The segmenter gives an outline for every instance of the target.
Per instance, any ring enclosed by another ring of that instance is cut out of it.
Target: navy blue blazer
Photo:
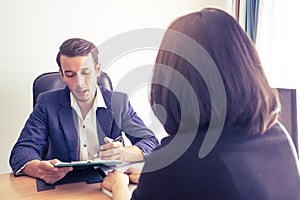
[[[65,89],[47,92],[41,94],[33,111],[30,115],[18,139],[11,152],[10,159],[10,164],[14,174],[25,164],[33,159],[46,160],[55,158],[67,162],[79,160],[79,137],[73,117],[70,99],[70,90],[66,87]],[[127,94],[108,90],[100,86],[100,88],[107,108],[98,108],[96,112],[97,120],[97,128],[99,139],[103,140],[104,135],[114,139],[120,135],[122,130],[132,143],[142,149],[145,154],[149,154],[158,144],[158,141],[154,135],[145,125],[130,105]],[[104,141],[99,141],[99,145]]]
[[[158,165],[171,157],[175,157],[176,149],[179,149],[183,142],[178,141],[174,143],[174,136],[170,136],[162,140],[162,145],[159,150],[163,149],[159,155],[155,149],[145,160],[144,173],[141,175],[137,189],[133,193],[132,199],[166,200],[181,199],[196,200],[200,199],[211,200],[227,199],[234,200],[281,200],[285,199],[296,200],[300,200],[300,182],[299,173],[295,156],[295,147],[289,141],[286,134],[278,124],[262,135],[245,135],[242,130],[234,129],[230,129],[224,130],[216,145],[208,155],[203,158],[199,158],[198,154],[203,141],[203,136],[206,132],[199,132],[194,141],[182,155],[166,166],[161,168],[157,168]]]

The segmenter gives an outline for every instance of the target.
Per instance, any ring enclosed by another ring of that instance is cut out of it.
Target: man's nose
[[[81,87],[85,85],[85,81],[84,76],[80,75],[78,75],[76,81],[78,86]]]

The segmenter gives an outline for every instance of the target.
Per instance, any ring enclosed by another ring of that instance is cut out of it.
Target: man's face
[[[95,69],[95,65],[91,56],[81,56],[69,57],[62,54],[60,58],[61,64],[61,73],[63,81],[66,83],[73,95],[76,99],[78,103],[89,103],[93,101],[95,96],[97,83],[97,78],[100,74],[100,65],[98,64]]]

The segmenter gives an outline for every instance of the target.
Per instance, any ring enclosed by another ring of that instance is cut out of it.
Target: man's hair
[[[226,115],[224,128],[243,128],[245,134],[262,134],[273,125],[278,117],[278,109],[280,106],[277,90],[270,87],[253,43],[246,34],[235,19],[225,12],[217,9],[211,9],[207,8],[199,12],[192,13],[177,19],[170,25],[169,29],[177,31],[186,35],[193,39],[204,48],[214,62],[218,69],[225,87],[226,97],[226,102],[224,102],[224,108],[226,105]],[[211,96],[205,81],[202,76],[190,62],[178,55],[163,48],[159,50],[156,60],[156,64],[154,68],[150,93],[150,102],[152,106],[158,104],[164,107],[165,114],[161,114],[157,111],[153,110],[156,115],[164,125],[165,130],[170,134],[176,134],[180,125],[187,125],[191,127],[191,123],[199,125],[199,129],[207,129],[211,121],[212,108]],[[162,44],[172,44],[172,47],[184,51],[193,51],[192,47],[183,49],[179,42],[166,34],[163,40]],[[186,94],[185,90],[182,86],[181,81],[188,81],[196,96],[198,102],[192,102]],[[167,66],[180,73],[185,78],[175,80],[174,76],[166,74],[161,66]],[[197,115],[194,110],[187,111],[193,104],[198,104],[200,111],[200,120],[192,116]],[[176,85],[180,95],[175,96],[169,86]],[[186,111],[189,119],[185,122],[182,122],[182,115],[181,111]],[[201,68],[209,70],[208,66],[204,62],[196,64]],[[190,101],[187,105],[180,105],[180,98]],[[169,85],[160,85],[161,80]],[[217,93],[218,87],[212,89]],[[202,57],[201,51],[197,55]],[[192,52],[188,55],[195,55]],[[202,61],[206,58],[201,58]]]
[[[61,55],[64,55],[69,57],[82,56],[89,56],[87,55],[91,53],[95,66],[98,64],[98,50],[94,44],[86,40],[79,38],[72,38],[63,42],[59,49],[59,51],[56,58],[56,61],[60,69],[61,69],[61,64],[60,59]]]

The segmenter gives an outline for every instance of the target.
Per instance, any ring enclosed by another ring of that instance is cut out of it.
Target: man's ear
[[[59,71],[61,77],[64,82],[66,82],[64,80],[64,76],[62,70],[60,68]]]
[[[96,65],[96,69],[97,77],[100,76],[101,72],[101,65],[99,63]]]

